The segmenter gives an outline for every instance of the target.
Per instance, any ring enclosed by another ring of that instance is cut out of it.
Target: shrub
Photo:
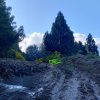
[[[62,57],[66,57],[66,54],[62,54],[61,57],[62,59]]]
[[[79,54],[82,54],[84,52],[82,50],[78,50],[78,52],[73,55],[76,56]]]
[[[88,58],[92,58],[97,59],[95,58],[100,58],[100,57],[97,56],[97,54],[94,55],[90,52],[89,51],[85,57]]]
[[[12,49],[10,50],[9,50],[7,54],[7,58],[16,58],[16,54],[14,50]]]
[[[38,47],[35,45],[31,45],[33,46],[29,46],[26,50],[26,56],[28,60],[29,61],[33,61],[37,59],[39,59],[43,56],[42,55],[41,51],[38,51]]]
[[[43,58],[41,58],[33,61],[37,62],[41,63]]]
[[[49,63],[49,60],[56,59],[57,58],[56,54],[55,54],[51,53],[53,54],[43,57],[43,59],[42,59],[44,63]],[[61,53],[56,51],[55,51],[57,54],[58,55]]]
[[[8,51],[7,57],[10,58],[15,58],[19,60],[26,61],[25,58],[21,55],[22,54],[17,51],[13,49],[12,49]]]

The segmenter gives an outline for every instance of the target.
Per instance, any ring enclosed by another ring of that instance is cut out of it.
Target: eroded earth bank
[[[89,59],[83,58],[82,59],[83,55],[76,55],[78,56],[67,58],[69,59],[63,58],[59,59],[64,63],[61,63],[57,65],[53,65],[53,66],[47,63],[39,63],[27,61],[23,61],[12,59],[7,58],[5,59],[0,58],[0,75],[1,79],[0,88],[0,100],[100,100],[100,74],[99,76],[100,70],[100,59]],[[69,65],[73,66],[73,69],[68,69],[71,68]]]

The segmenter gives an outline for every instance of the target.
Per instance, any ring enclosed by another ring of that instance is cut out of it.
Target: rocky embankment
[[[100,82],[99,77],[100,79],[99,73],[100,63],[99,65],[100,59],[89,59],[83,58],[82,59],[83,55],[78,55],[75,57],[71,57],[67,59],[63,58],[59,59],[63,62],[57,65],[52,65],[45,63],[39,63],[33,62],[23,61],[12,59],[4,59],[0,58],[0,76],[2,79],[2,81],[0,85],[0,100],[100,100]],[[74,69],[69,69],[72,68]]]

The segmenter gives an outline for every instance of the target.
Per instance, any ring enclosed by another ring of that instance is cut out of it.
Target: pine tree
[[[13,45],[18,43],[20,40],[19,38],[20,34],[21,33],[17,33],[14,29],[15,28],[10,25],[14,22],[12,22],[14,18],[14,16],[9,17],[11,16],[10,15],[9,10],[11,10],[11,7],[8,7],[7,9],[6,4],[7,3],[3,2],[0,1],[1,4],[0,9],[0,58],[1,56],[4,57],[5,56],[7,52],[11,49]]]
[[[47,32],[49,31],[46,31],[44,36],[43,37],[43,43],[45,47],[46,52],[53,52],[53,47],[52,49],[53,45],[52,40],[52,35]]]
[[[87,51],[85,47],[87,47],[83,45],[81,41],[78,42],[80,43],[75,42],[76,53],[82,54],[85,55],[87,54]]]
[[[40,52],[42,53],[42,57],[46,55],[46,48],[44,44],[45,43],[41,43],[40,48]]]
[[[10,22],[14,19],[10,19],[9,17],[9,13],[6,12],[6,8],[7,9],[5,5],[5,2],[3,2],[1,7],[0,8],[0,49],[5,50],[6,49],[10,49],[9,48],[12,44],[13,42],[14,44],[14,39],[12,38],[15,38],[15,35],[12,30],[14,29],[12,28]],[[9,11],[11,9],[9,6]],[[6,47],[7,48],[5,48],[5,47]]]
[[[18,30],[17,34],[19,34],[19,41],[17,42],[22,42],[26,36],[25,37],[24,28],[23,26],[20,26]]]
[[[4,0],[0,0],[0,5],[1,7],[3,2],[4,4]]]
[[[84,45],[83,44],[82,50],[83,54],[82,52],[83,55],[87,55],[87,51]]]
[[[96,54],[99,56],[99,53],[97,49],[98,48],[95,44],[95,43],[94,39],[93,39],[91,34],[89,33],[87,40],[86,38],[87,43],[88,51],[92,53],[93,55]]]
[[[79,50],[79,43],[75,41],[74,44],[74,54],[76,54]]]
[[[79,47],[81,50],[83,46],[81,41],[79,41]]]
[[[49,43],[48,41],[46,45],[46,43],[44,43],[46,46],[46,48],[48,43],[49,48],[50,46],[49,50],[53,51],[51,52],[57,51],[62,53],[63,54],[71,55],[74,51],[74,39],[73,32],[71,31],[66,23],[66,19],[65,21],[63,14],[60,12],[62,11],[60,11],[57,16],[56,21],[55,19],[55,23],[53,23],[51,30],[50,35],[48,35],[49,39],[48,37]]]

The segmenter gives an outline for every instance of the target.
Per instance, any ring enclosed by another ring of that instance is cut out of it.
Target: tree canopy
[[[52,52],[57,51],[62,53],[63,54],[70,55],[74,52],[73,47],[74,49],[74,38],[73,33],[70,29],[66,23],[66,19],[65,21],[63,14],[60,12],[62,11],[58,12],[57,19],[56,17],[55,21],[52,26],[50,34],[49,35],[47,31],[45,34],[44,45],[46,46],[46,50],[48,50]]]
[[[0,5],[1,3],[0,8],[0,55],[4,56],[2,54],[3,51],[5,54],[5,56],[7,52],[13,47],[15,46],[13,45],[20,43],[18,42],[22,41],[25,36],[24,32],[23,34],[24,31],[23,26],[20,27],[17,33],[14,29],[16,27],[11,26],[11,24],[15,24],[15,22],[13,22],[14,16],[11,16],[10,18],[10,12],[9,11],[13,8],[9,7],[6,7],[6,2],[5,4],[4,0],[0,0]]]
[[[93,38],[92,37],[91,33],[90,32],[86,40],[87,42],[88,51],[92,53],[93,55],[96,54],[99,56],[99,53],[97,49],[98,48],[95,44],[95,42]]]

